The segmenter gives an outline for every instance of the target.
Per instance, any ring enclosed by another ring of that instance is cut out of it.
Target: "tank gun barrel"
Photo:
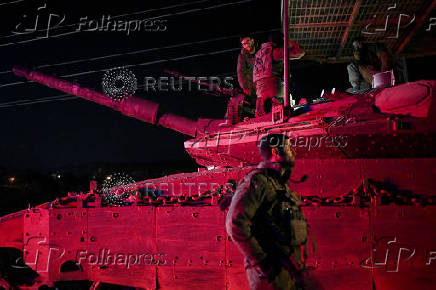
[[[111,108],[118,111],[127,116],[135,118],[148,123],[159,125],[193,137],[197,136],[197,121],[184,117],[169,113],[159,112],[159,104],[154,102],[133,96],[129,96],[121,101],[113,101],[111,98],[104,94],[68,81],[64,80],[36,71],[17,66],[13,68],[14,74],[27,79],[67,93]]]

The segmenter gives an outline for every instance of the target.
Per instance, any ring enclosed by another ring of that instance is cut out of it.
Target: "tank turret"
[[[422,81],[405,84],[390,88],[376,89],[364,94],[349,94],[336,91],[323,94],[317,102],[295,108],[289,116],[283,111],[283,107],[276,107],[272,113],[230,126],[220,127],[221,119],[202,119],[194,120],[159,110],[159,104],[138,97],[130,96],[119,101],[114,101],[106,95],[64,80],[35,71],[17,67],[12,70],[17,75],[42,84],[114,109],[126,115],[154,125],[159,125],[195,138],[184,142],[185,150],[201,165],[208,167],[234,167],[257,164],[262,159],[257,149],[258,143],[262,136],[268,133],[282,133],[290,137],[300,159],[387,158],[409,157],[413,158],[436,157],[436,127],[434,121],[436,113],[434,108],[436,81]]]

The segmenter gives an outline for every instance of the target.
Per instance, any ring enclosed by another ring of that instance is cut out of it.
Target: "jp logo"
[[[431,19],[430,17],[430,22],[428,28],[427,27],[426,31],[431,31],[432,27],[435,26],[436,26],[436,17],[432,17]]]
[[[24,262],[22,257],[17,258],[15,262],[17,264],[10,266],[18,269],[24,269],[29,267],[36,271],[40,273],[47,273],[49,270],[49,265],[53,262],[62,258],[65,253],[65,249],[48,243],[46,237],[40,236],[35,236],[28,239],[24,247]],[[23,261],[27,266],[22,263]]]
[[[46,2],[44,5],[37,8],[37,13],[34,15],[22,15],[22,22],[18,23],[12,33],[16,35],[31,34],[41,31],[42,32],[46,31],[43,36],[39,36],[36,38],[49,38],[49,31],[63,26],[59,25],[64,22],[66,17],[65,14],[58,14],[50,13],[50,9],[47,8]],[[42,19],[41,23],[38,21]],[[58,20],[54,22],[55,18]],[[45,21],[44,19],[48,15]]]
[[[376,241],[376,245],[373,251],[372,256],[364,260],[360,264],[362,268],[371,269],[380,269],[384,268],[388,272],[399,272],[399,266],[401,261],[408,261],[415,255],[416,249],[408,245],[397,243],[397,237],[385,237]]]

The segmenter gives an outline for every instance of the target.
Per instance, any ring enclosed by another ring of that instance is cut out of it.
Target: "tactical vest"
[[[307,242],[308,235],[307,222],[300,205],[301,201],[296,192],[289,189],[287,182],[284,184],[278,181],[278,173],[270,169],[263,169],[259,168],[254,170],[253,174],[261,174],[266,177],[268,183],[274,192],[266,192],[264,201],[256,214],[258,217],[258,223],[254,220],[253,224],[258,225],[253,228],[254,234],[261,243],[268,243],[267,240],[272,240],[275,246],[280,248],[284,254],[290,254],[289,251],[292,251],[290,247],[297,247]],[[263,235],[267,235],[266,237],[262,238]],[[255,232],[260,233],[257,236]]]

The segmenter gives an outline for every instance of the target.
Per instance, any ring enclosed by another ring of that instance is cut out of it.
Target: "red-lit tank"
[[[24,289],[23,282],[18,286],[13,277],[26,274],[30,288],[62,281],[92,281],[95,289],[101,282],[150,289],[248,289],[241,255],[226,233],[224,223],[226,212],[218,206],[233,193],[236,183],[254,166],[261,161],[257,146],[262,136],[269,133],[282,133],[290,136],[297,151],[297,160],[290,186],[303,196],[304,210],[310,223],[311,239],[317,247],[310,247],[307,262],[311,276],[324,289],[426,289],[436,281],[436,251],[434,227],[436,220],[434,185],[436,150],[436,81],[420,81],[382,89],[375,89],[363,95],[354,95],[338,92],[324,95],[315,103],[300,107],[287,116],[282,107],[275,107],[272,113],[227,127],[219,127],[223,120],[202,119],[194,120],[159,111],[159,104],[131,96],[116,103],[105,95],[35,71],[14,67],[14,72],[19,76],[114,109],[125,115],[181,132],[193,138],[184,143],[186,150],[203,168],[197,172],[178,174],[131,184],[102,193],[92,188],[88,194],[66,196],[54,201],[3,217],[0,221],[0,248],[4,289],[11,284]]]

